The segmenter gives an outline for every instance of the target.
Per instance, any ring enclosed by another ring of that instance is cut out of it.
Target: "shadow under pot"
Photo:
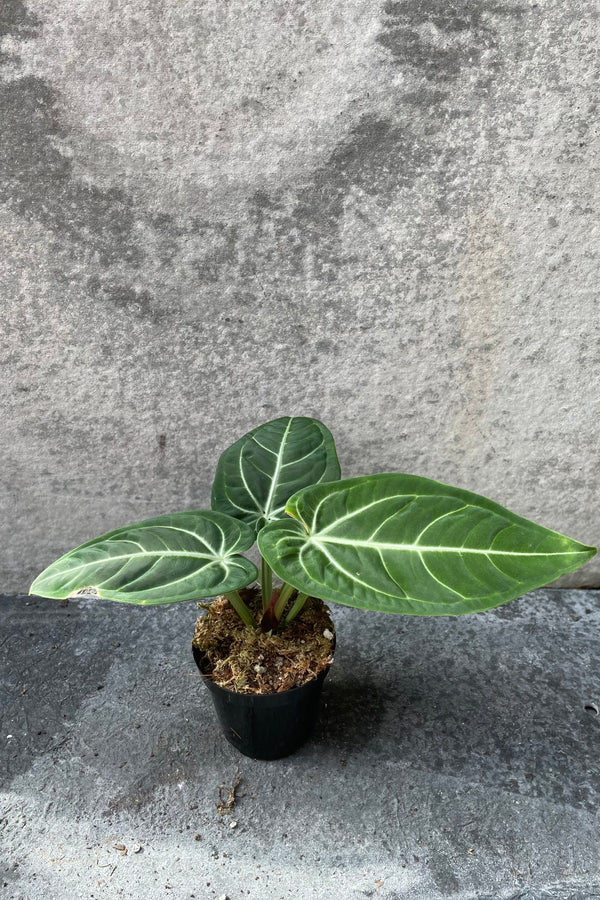
[[[218,685],[207,675],[205,653],[192,645],[194,659],[202,676],[202,680],[210,692],[225,738],[242,754],[255,759],[270,760],[288,756],[297,750],[309,737],[317,717],[322,686],[329,669],[324,670],[312,680],[283,692],[270,694],[247,694],[231,691]]]

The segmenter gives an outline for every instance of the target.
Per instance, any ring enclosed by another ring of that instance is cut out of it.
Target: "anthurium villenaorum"
[[[225,595],[248,627],[257,625],[240,591],[260,578],[263,611],[261,628],[279,629],[299,615],[308,596],[365,609],[412,615],[451,615],[477,612],[498,606],[579,567],[595,554],[596,550],[525,519],[479,495],[418,476],[394,473],[370,475],[342,480],[332,435],[320,421],[306,417],[283,417],[251,430],[223,453],[217,465],[210,510],[189,511],[160,516],[117,529],[80,545],[49,566],[32,584],[31,593],[56,599],[87,592],[103,598],[148,606]],[[242,554],[257,540],[261,558],[261,571]],[[283,581],[281,587],[273,588],[273,572]]]

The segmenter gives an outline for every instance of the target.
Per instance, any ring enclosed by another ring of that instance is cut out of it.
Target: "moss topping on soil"
[[[258,629],[246,628],[224,595],[215,599],[207,608],[207,613],[198,618],[192,643],[206,654],[204,673],[222,687],[241,693],[279,693],[311,680],[332,663],[334,642],[323,635],[327,631],[333,635],[334,627],[327,608],[320,599],[312,598],[308,599],[299,617],[276,633],[265,633]],[[252,610],[258,625],[262,614],[262,605],[257,591],[243,598]]]

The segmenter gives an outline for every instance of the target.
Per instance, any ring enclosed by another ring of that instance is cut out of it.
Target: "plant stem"
[[[262,598],[263,610],[266,609],[271,599],[272,589],[272,571],[271,569],[263,558],[261,558],[261,580]]]
[[[287,603],[296,589],[285,582],[280,589],[279,596],[274,609],[275,618],[279,621],[281,618]]]
[[[233,591],[225,594],[228,600],[247,627],[251,628],[256,628],[256,623],[251,612],[239,595],[238,591]]]
[[[301,611],[304,606],[308,596],[306,593],[299,593],[289,612],[284,621],[284,625],[288,625]]]
[[[276,588],[272,593],[271,599],[263,613],[261,620],[260,627],[263,633],[272,632],[276,630],[279,623],[275,616],[274,610],[279,596],[279,592]]]

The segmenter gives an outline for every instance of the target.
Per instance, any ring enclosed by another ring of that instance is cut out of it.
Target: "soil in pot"
[[[318,598],[308,598],[300,616],[287,626],[274,633],[249,629],[242,622],[225,597],[219,597],[206,607],[208,613],[198,618],[192,644],[203,653],[202,672],[219,686],[236,693],[253,694],[266,694],[281,693],[311,681],[330,667],[332,660],[334,627],[327,608]],[[263,613],[258,591],[248,591],[244,597],[246,603],[252,610],[258,624]]]

